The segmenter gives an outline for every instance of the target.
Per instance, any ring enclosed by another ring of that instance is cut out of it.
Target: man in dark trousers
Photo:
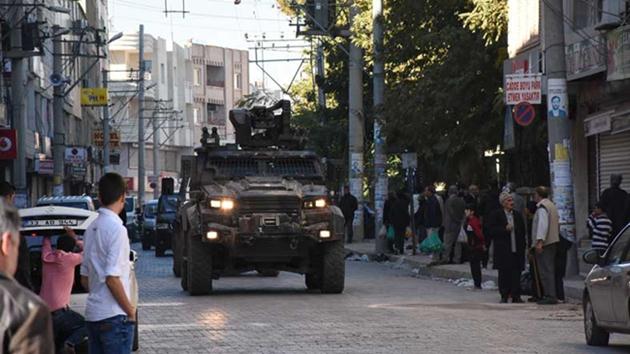
[[[613,174],[611,177],[611,187],[604,190],[601,196],[600,201],[604,210],[612,221],[613,227],[612,237],[615,237],[618,232],[623,228],[628,220],[627,216],[625,215],[626,209],[626,204],[628,197],[628,193],[620,187],[623,179],[622,175],[618,174]]]
[[[350,193],[349,185],[344,186],[344,194],[340,200],[339,206],[344,216],[347,241],[347,243],[352,243],[353,235],[353,226],[354,214],[358,207],[358,203],[357,198]]]
[[[502,208],[491,213],[488,216],[485,221],[488,232],[493,239],[494,247],[494,266],[498,271],[499,290],[501,295],[501,303],[507,303],[509,297],[511,296],[513,303],[519,303],[523,302],[520,296],[520,278],[521,272],[524,268],[524,262],[526,243],[524,219],[521,214],[514,211],[514,202],[512,196],[506,192],[502,192],[499,197]]]
[[[397,197],[391,208],[389,218],[393,226],[395,235],[394,242],[394,252],[397,254],[404,254],[404,242],[406,230],[410,223],[409,206],[409,200],[403,191],[397,193]]]

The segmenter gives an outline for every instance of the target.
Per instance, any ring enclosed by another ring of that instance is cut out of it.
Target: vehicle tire
[[[309,273],[305,274],[305,284],[308,290],[317,290],[321,289],[321,276],[317,273]]]
[[[158,245],[156,243],[155,250],[155,256],[158,257],[163,257],[165,255],[165,251],[163,247],[164,246]]]
[[[212,290],[212,262],[207,245],[202,243],[199,236],[192,236],[187,238],[188,245],[187,250],[187,277],[188,291],[190,295],[204,295],[210,293]]]
[[[186,260],[182,260],[181,265],[181,281],[180,283],[183,291],[188,291],[188,279],[187,262]]]
[[[336,241],[323,244],[322,266],[321,289],[322,293],[337,294],[343,292],[345,283],[345,268],[344,249],[342,241]]]
[[[590,298],[587,294],[583,302],[584,318],[584,325],[586,340],[587,344],[591,346],[607,346],[609,342],[610,334],[605,330],[597,325],[596,319]]]
[[[138,327],[139,323],[138,318],[138,312],[136,309],[136,321],[134,329],[134,336],[132,348],[132,351],[136,352],[139,348],[139,339],[138,335],[139,331]]]
[[[279,275],[279,271],[275,270],[265,270],[261,271],[257,270],[258,275],[264,277],[278,277]]]
[[[149,241],[146,236],[144,237],[143,237],[141,241],[142,245],[142,250],[147,251],[151,249],[151,246]]]
[[[182,249],[181,245],[180,245],[182,237],[179,237],[180,244],[178,241],[178,233],[174,233],[172,237],[172,241],[173,263],[173,273],[176,278],[181,277]]]

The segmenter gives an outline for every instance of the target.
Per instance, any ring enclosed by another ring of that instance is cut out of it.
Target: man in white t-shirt
[[[84,287],[89,290],[85,313],[89,342],[89,353],[94,354],[115,354],[130,353],[132,347],[136,310],[130,300],[130,266],[129,255],[130,251],[127,231],[118,215],[124,209],[125,201],[125,181],[120,175],[113,173],[108,173],[99,180],[99,198],[103,206],[98,211],[99,215],[86,231],[84,237],[84,258],[81,267],[81,281]]]

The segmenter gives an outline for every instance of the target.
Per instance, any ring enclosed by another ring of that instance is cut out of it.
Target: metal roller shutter
[[[623,174],[623,179],[622,188],[627,191],[630,191],[630,131],[612,135],[599,135],[599,189],[600,193],[610,186],[610,176],[613,174]]]

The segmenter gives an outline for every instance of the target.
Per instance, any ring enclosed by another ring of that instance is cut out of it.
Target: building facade
[[[23,0],[14,2],[15,6],[21,6],[27,14],[23,19],[23,24],[32,24],[37,31],[33,36],[38,54],[24,59],[25,81],[20,83],[10,79],[14,76],[9,60],[5,57],[2,86],[11,90],[2,90],[3,97],[0,118],[0,125],[17,128],[20,120],[26,120],[25,144],[17,147],[25,152],[26,180],[26,193],[19,192],[17,203],[20,207],[33,205],[40,196],[52,194],[53,178],[53,139],[55,130],[53,112],[53,85],[51,78],[53,71],[53,59],[55,55],[61,56],[64,69],[62,73],[64,92],[62,140],[73,159],[64,159],[64,175],[63,182],[65,194],[82,194],[91,192],[94,181],[100,174],[100,163],[96,157],[98,152],[91,148],[91,131],[101,115],[96,108],[81,107],[80,91],[82,87],[99,87],[99,72],[104,60],[95,57],[97,49],[95,44],[83,44],[77,52],[75,43],[90,41],[95,42],[97,32],[107,37],[107,2],[103,0],[70,1],[66,0],[53,0],[39,3],[44,5],[34,6],[32,1]],[[0,169],[4,179],[17,183],[17,161],[0,160]],[[20,100],[24,105],[24,116],[18,117],[11,109]],[[53,53],[53,42],[55,38],[65,41],[60,53]],[[24,95],[20,97],[12,95],[17,85],[22,85]],[[52,37],[55,26],[65,31],[63,35]],[[8,25],[2,31],[12,30],[11,19],[4,18]],[[3,6],[4,15],[10,13],[12,5]],[[22,49],[26,46],[23,35]],[[21,26],[23,32],[29,27]],[[4,49],[3,54],[9,53]]]
[[[188,42],[187,47],[189,49],[192,63],[192,83],[193,105],[192,109],[194,125],[194,143],[198,145],[201,137],[201,127],[211,128],[216,127],[223,141],[230,143],[235,142],[234,130],[229,121],[229,111],[245,96],[249,94],[249,63],[247,51],[219,47]]]
[[[571,153],[574,189],[576,234],[578,240],[588,241],[589,236],[585,225],[588,214],[605,189],[609,187],[611,174],[621,174],[625,177],[622,186],[626,191],[630,189],[630,99],[627,94],[630,89],[630,26],[624,25],[630,13],[630,4],[622,0],[563,0],[565,52],[568,99],[568,115],[572,122]],[[546,96],[545,63],[541,48],[541,19],[542,1],[509,0],[508,48],[510,57],[504,64],[504,74],[535,73],[543,74],[542,96]],[[545,110],[541,109],[542,119],[545,119]]]

